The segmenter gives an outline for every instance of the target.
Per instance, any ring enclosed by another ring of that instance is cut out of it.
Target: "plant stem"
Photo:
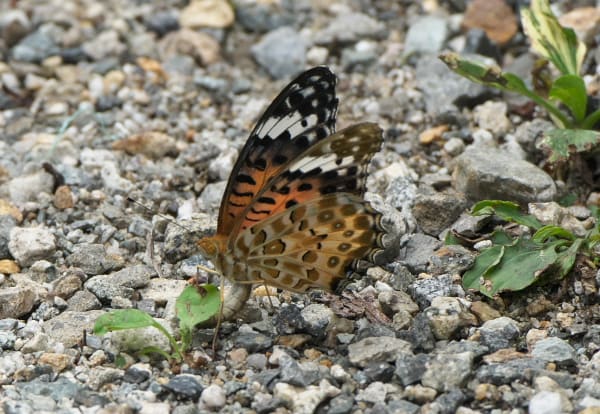
[[[586,117],[581,126],[584,129],[593,129],[594,126],[599,122],[600,122],[600,109],[598,109],[591,114]]]

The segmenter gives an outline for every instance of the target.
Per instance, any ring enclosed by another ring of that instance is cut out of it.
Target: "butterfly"
[[[375,123],[359,123],[335,133],[335,125],[338,100],[335,95],[336,76],[326,67],[315,67],[302,73],[285,87],[261,116],[242,150],[232,170],[220,206],[216,234],[202,238],[198,243],[201,254],[212,262],[218,274],[230,280],[234,284],[222,310],[222,318],[229,319],[245,304],[253,284],[264,284],[294,292],[305,292],[312,288],[338,292],[361,261],[372,262],[384,249],[383,239],[386,232],[382,224],[382,217],[363,197],[370,159],[382,146],[382,131]]]

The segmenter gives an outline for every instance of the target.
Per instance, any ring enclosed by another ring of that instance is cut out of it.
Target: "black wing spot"
[[[239,192],[235,190],[232,190],[232,194],[236,196],[237,197],[252,197],[254,196],[254,192]]]
[[[310,145],[310,143],[308,137],[304,135],[298,137],[293,141],[296,146],[300,149],[302,150],[307,149]]]
[[[284,186],[280,188],[277,188],[274,184],[270,189],[271,191],[282,195],[286,195],[289,194],[290,190],[289,186]]]
[[[295,200],[293,199],[288,201],[287,201],[285,205],[286,208],[289,208],[299,203]]]
[[[246,183],[252,185],[256,185],[256,183],[254,179],[249,175],[245,174],[238,174],[236,177],[236,181],[242,183]]]
[[[257,160],[252,163],[252,167],[260,171],[265,171],[266,167],[266,160],[263,158],[258,158]]]
[[[288,141],[291,139],[291,134],[289,130],[285,130],[275,139],[279,140],[283,140]]]
[[[257,201],[261,203],[273,205],[277,204],[276,203],[276,202],[273,198],[269,197],[260,197]]]
[[[356,175],[358,171],[358,167],[356,166],[350,166],[347,171],[347,175]]]
[[[284,156],[286,155],[278,154],[273,159],[273,164],[277,165],[281,165],[287,162],[288,161],[288,157]]]
[[[330,180],[334,179],[338,177],[338,172],[335,170],[329,170],[331,171],[326,171],[323,175],[324,179]]]
[[[315,133],[316,135],[318,140],[320,140],[328,136],[328,132],[326,128],[322,127],[315,129]],[[323,118],[318,118],[321,119]]]
[[[309,171],[304,174],[307,177],[315,176],[320,174],[322,171],[323,170],[319,167],[316,167]]]
[[[312,184],[308,183],[303,183],[299,186],[298,187],[298,191],[309,191],[313,189],[313,188]]]

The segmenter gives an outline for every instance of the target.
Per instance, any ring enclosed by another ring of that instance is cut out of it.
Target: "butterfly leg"
[[[263,286],[265,287],[265,291],[271,308],[271,311],[273,311],[274,307],[269,290],[269,286],[265,283],[263,281]]]
[[[212,342],[212,346],[213,358],[216,358],[216,349],[218,334],[223,316],[225,300],[224,289],[224,279],[225,278],[221,277],[220,288],[220,304],[219,313],[217,318],[217,322],[215,328]]]

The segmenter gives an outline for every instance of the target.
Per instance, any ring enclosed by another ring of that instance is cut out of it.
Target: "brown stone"
[[[175,139],[163,133],[154,131],[150,131],[139,134],[135,134],[120,140],[113,143],[112,148],[118,150],[123,150],[129,154],[142,154],[151,159],[159,159],[164,157],[164,156],[177,153],[176,143]]]
[[[518,31],[517,17],[505,0],[474,0],[468,7],[462,23],[463,28],[467,30],[477,28],[484,30],[487,36],[492,40],[502,45],[508,42]]]
[[[0,215],[9,215],[13,217],[18,223],[21,223],[23,219],[23,216],[20,210],[15,206],[6,200],[0,199]]]
[[[54,353],[45,353],[40,356],[38,363],[51,366],[54,372],[59,373],[61,372],[71,365],[73,359],[69,356],[64,354]]]
[[[54,194],[54,198],[53,205],[58,209],[63,210],[74,207],[74,202],[73,195],[69,186],[63,185],[64,186],[59,186],[56,190]]]
[[[5,274],[12,274],[20,272],[20,268],[16,262],[12,260],[4,259],[6,260],[0,260],[0,273]]]

